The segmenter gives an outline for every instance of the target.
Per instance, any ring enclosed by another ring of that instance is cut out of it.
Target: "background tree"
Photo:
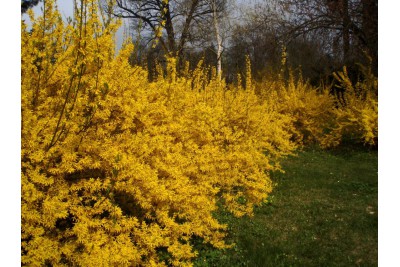
[[[373,72],[377,76],[377,1],[371,0],[282,0],[273,2],[269,1],[259,2],[253,5],[243,6],[240,13],[241,18],[233,28],[233,34],[225,56],[227,62],[226,66],[229,78],[233,79],[236,72],[244,72],[245,53],[249,55],[251,59],[254,78],[260,78],[267,73],[276,72],[280,65],[280,57],[282,45],[287,48],[287,63],[289,67],[294,68],[301,66],[304,77],[310,79],[313,84],[318,84],[321,78],[325,78],[345,65],[349,65],[349,71],[356,69],[355,64],[360,63],[367,65],[372,62]]]
[[[365,64],[369,62],[365,54],[372,58],[373,66],[373,70],[377,75],[377,11],[378,5],[377,0],[288,0],[281,2],[290,15],[289,23],[291,29],[287,32],[289,40],[300,35],[307,35],[310,33],[318,33],[320,39],[324,39],[328,40],[325,50],[333,56],[340,57],[339,65],[352,65],[358,61]]]
[[[214,12],[208,1],[202,0],[192,0],[188,1],[178,0],[173,1],[161,0],[151,0],[147,1],[139,0],[117,0],[115,9],[112,11],[118,17],[131,19],[132,24],[135,28],[144,32],[143,36],[147,35],[147,42],[150,43],[155,39],[159,42],[161,47],[165,53],[181,58],[186,44],[190,38],[190,30],[193,24],[198,24],[204,16],[210,15]],[[217,4],[215,12],[218,13],[224,6]],[[164,37],[163,30],[166,32]]]
[[[239,18],[233,27],[231,39],[226,54],[226,67],[227,76],[229,81],[235,80],[237,71],[244,76],[245,70],[246,55],[249,55],[252,64],[253,78],[260,79],[263,75],[274,73],[278,71],[280,67],[281,53],[282,45],[284,44],[283,35],[285,29],[285,20],[279,5],[275,2],[266,2],[253,5],[247,4],[239,7]]]
[[[40,0],[21,0],[21,12],[22,14],[26,12],[29,8],[31,8],[35,6],[39,3]]]
[[[297,0],[259,1],[252,4],[223,0],[148,0],[117,0],[111,14],[127,19],[134,35],[135,47],[135,54],[132,58],[134,62],[145,65],[151,70],[154,66],[156,60],[164,64],[166,54],[178,57],[178,66],[182,69],[184,61],[189,61],[193,68],[202,57],[205,65],[216,66],[218,73],[223,73],[228,82],[234,81],[237,72],[245,74],[245,55],[250,56],[254,78],[259,79],[266,74],[276,73],[280,67],[282,46],[287,48],[287,65],[293,69],[301,67],[304,77],[309,79],[315,85],[343,66],[348,64],[350,74],[356,63],[367,65],[372,62],[374,75],[377,75],[377,0]],[[239,19],[231,19],[235,16]]]

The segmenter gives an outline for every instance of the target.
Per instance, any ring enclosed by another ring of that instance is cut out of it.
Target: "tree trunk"
[[[165,16],[165,29],[167,33],[168,47],[169,52],[173,54],[173,56],[176,56],[176,52],[175,37],[170,10],[169,3],[168,1],[165,5],[166,12],[164,16]]]
[[[368,53],[372,58],[372,66],[374,74],[378,75],[378,0],[362,0],[362,31],[365,35],[365,39]]]
[[[222,53],[222,40],[220,36],[218,19],[217,14],[216,0],[211,0],[212,2],[213,17],[213,21],[215,32],[217,44],[217,74],[218,80],[221,80],[222,74],[222,61],[221,57]]]
[[[186,42],[189,35],[189,29],[191,22],[193,18],[194,13],[199,3],[199,0],[192,0],[191,6],[188,14],[186,18],[185,22],[180,39],[180,40],[177,53],[178,58],[180,59],[182,55],[184,46]]]
[[[343,63],[345,64],[350,61],[350,57],[349,59],[350,53],[349,54],[350,47],[350,33],[349,28],[350,24],[350,20],[348,8],[348,0],[342,0],[342,6],[343,26]]]

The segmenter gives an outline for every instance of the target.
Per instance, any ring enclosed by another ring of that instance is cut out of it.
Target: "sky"
[[[69,17],[73,18],[73,1],[71,0],[56,0],[58,8],[64,21]],[[127,22],[123,21],[124,23],[119,29],[116,34],[116,45],[117,51],[121,48],[123,41],[123,37],[124,27],[126,27],[126,23]],[[37,6],[33,7],[33,10],[35,14],[35,16],[42,14],[43,3],[41,0]],[[25,20],[28,25],[30,25],[29,17],[25,14],[22,15],[22,20]]]
[[[73,0],[56,0],[59,9],[63,19],[66,20],[66,18],[73,16]],[[117,32],[116,35],[116,44],[117,52],[121,47],[123,42],[124,28],[127,28],[128,24],[127,19],[123,20],[123,24]],[[261,3],[267,0],[231,0],[231,4],[238,6],[238,9],[251,5],[255,5],[257,3]],[[40,1],[38,5],[33,7],[33,10],[36,16],[42,13],[43,4],[43,0]],[[29,18],[25,13],[22,17],[23,21],[24,20],[29,24]]]

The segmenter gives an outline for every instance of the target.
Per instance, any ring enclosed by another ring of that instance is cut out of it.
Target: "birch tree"
[[[217,5],[216,0],[208,0],[209,4],[212,10],[213,24],[215,33],[215,37],[217,46],[216,56],[217,58],[217,69],[216,67],[218,79],[221,80],[222,74],[222,58],[221,58],[223,50],[222,41],[222,39],[220,35],[220,28],[218,18]]]
[[[204,17],[219,11],[212,9],[207,0],[169,0],[117,0],[114,14],[119,17],[131,19],[136,22],[140,21],[145,31],[152,33],[150,41],[156,38],[166,53],[179,58],[182,56],[185,46],[190,36],[190,28],[196,19]],[[166,33],[164,36],[163,31]]]

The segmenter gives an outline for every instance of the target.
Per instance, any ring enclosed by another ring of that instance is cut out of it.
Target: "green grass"
[[[270,198],[270,203],[261,206],[256,208],[254,217],[235,218],[224,211],[220,211],[217,216],[223,222],[229,224],[229,232],[228,241],[236,243],[235,248],[222,251],[203,245],[198,245],[199,255],[195,262],[194,266],[275,266],[377,266],[378,252],[378,203],[377,150],[372,150],[349,148],[342,148],[326,151],[315,149],[310,149],[299,153],[297,157],[290,157],[283,163],[284,173],[273,173],[272,178],[277,184]]]

